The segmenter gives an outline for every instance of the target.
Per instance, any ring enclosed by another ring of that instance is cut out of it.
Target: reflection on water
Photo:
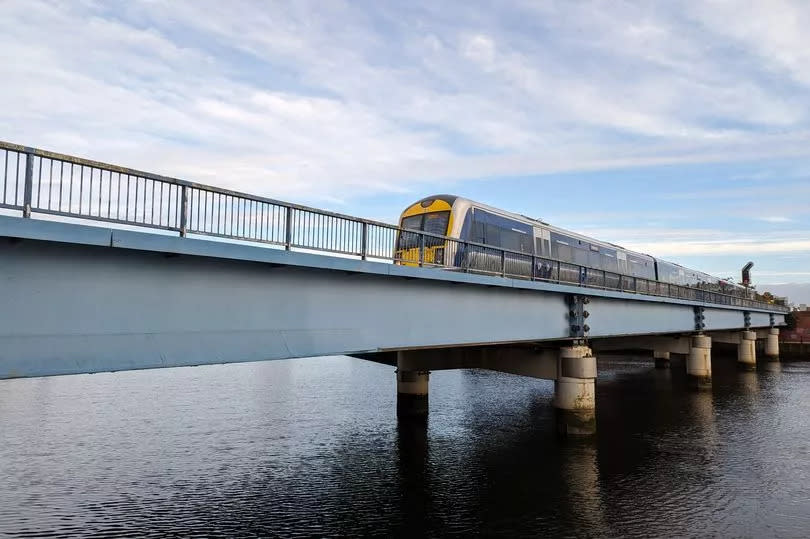
[[[770,372],[774,372],[776,373],[781,372],[782,368],[782,363],[777,361],[765,361],[762,366],[763,370]]]
[[[431,377],[430,418],[396,422],[393,368],[341,357],[0,382],[0,535],[41,537],[91,532],[113,535],[163,536],[167,534],[316,536],[361,534],[422,535],[481,532],[511,536],[561,535],[576,536],[805,536],[810,528],[810,364],[764,364],[755,372],[739,372],[733,358],[715,357],[711,390],[692,390],[682,360],[673,359],[671,369],[654,369],[652,362],[630,357],[601,357],[597,387],[597,435],[583,440],[557,436],[551,382],[482,371],[435,372]]]

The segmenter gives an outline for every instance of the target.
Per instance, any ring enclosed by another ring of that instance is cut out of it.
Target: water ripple
[[[431,415],[427,422],[396,422],[394,369],[349,358],[339,357],[0,382],[0,535],[11,537],[323,537],[352,535],[407,536],[469,535],[601,537],[806,536],[810,526],[810,411],[805,388],[810,385],[810,365],[785,363],[781,372],[737,373],[732,360],[715,359],[712,391],[691,390],[678,360],[669,371],[656,370],[639,358],[601,358],[599,364],[597,437],[589,440],[559,439],[555,434],[551,383],[478,370],[438,372],[431,375]]]

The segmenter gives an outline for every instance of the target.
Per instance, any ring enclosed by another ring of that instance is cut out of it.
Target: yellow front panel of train
[[[452,225],[452,206],[446,201],[439,199],[434,199],[415,204],[407,209],[402,215],[400,221],[400,226],[407,229],[423,231],[436,235],[446,236]],[[395,259],[399,264],[411,266],[418,266],[420,261],[420,242],[424,241],[422,253],[422,263],[428,265],[444,265],[445,241],[425,234],[423,241],[422,234],[403,232],[397,240]]]

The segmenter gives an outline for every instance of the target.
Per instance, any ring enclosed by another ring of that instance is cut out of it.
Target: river
[[[478,370],[433,372],[430,384],[429,421],[396,421],[394,368],[347,357],[335,357],[0,381],[0,537],[101,536],[210,536],[467,535],[609,537],[691,536],[800,537],[810,535],[810,363],[762,364],[757,372],[738,372],[733,358],[714,357],[713,388],[698,391],[689,384],[682,361],[674,361],[670,370],[655,370],[650,360],[622,356],[600,357],[597,387],[597,434],[589,438],[561,438],[556,434],[551,382]]]

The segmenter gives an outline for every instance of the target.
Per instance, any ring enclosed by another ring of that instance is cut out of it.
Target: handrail
[[[231,196],[308,211],[318,212],[325,215],[373,224],[385,224],[380,222],[298,204],[247,193],[157,174],[107,163],[31,147],[24,146],[0,140],[0,151],[5,150],[17,152],[21,154],[30,154],[35,157],[45,158],[81,166],[85,166],[106,171],[140,177],[151,180],[210,191],[225,194]]]
[[[0,207],[21,210],[25,219],[37,213],[174,231],[183,236],[190,234],[248,241],[299,249],[427,267],[440,267],[452,270],[562,283],[591,288],[605,289],[786,312],[787,308],[720,291],[666,283],[587,267],[556,259],[454,238],[292,203],[30,147],[0,141],[0,183]],[[418,238],[417,247],[410,249],[398,249],[398,242],[409,235]]]

